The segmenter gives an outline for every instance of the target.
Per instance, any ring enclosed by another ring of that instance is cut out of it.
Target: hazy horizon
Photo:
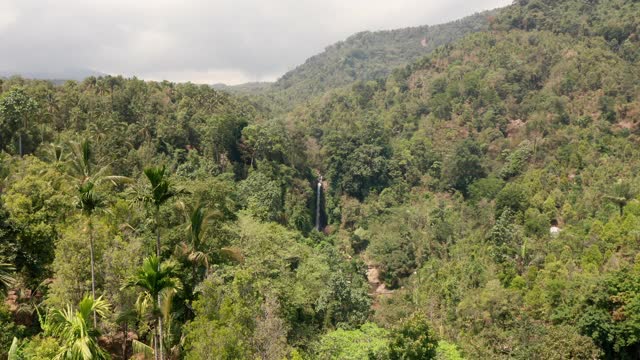
[[[88,3],[78,0],[65,0],[45,4],[36,0],[10,0],[0,3],[0,52],[4,55],[0,60],[0,72],[22,74],[66,74],[70,71],[93,71],[106,74],[132,76],[147,80],[163,80],[212,84],[221,83],[232,85],[250,82],[273,81],[330,45],[358,32],[384,30],[445,23],[482,11],[508,5],[511,0],[481,0],[471,4],[458,0],[444,4],[437,1],[400,0],[395,2],[355,0],[347,3],[336,0],[321,2],[288,0],[266,3],[254,0],[205,2],[197,0],[181,2],[143,0],[135,2],[98,0]]]

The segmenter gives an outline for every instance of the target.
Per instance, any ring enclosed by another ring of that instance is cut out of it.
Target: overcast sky
[[[359,31],[389,29],[447,22],[481,11],[507,5],[511,0],[260,0],[0,0],[0,71],[40,73],[60,73],[81,68],[112,74],[134,75],[144,79],[236,84],[251,81],[272,81],[331,44]]]

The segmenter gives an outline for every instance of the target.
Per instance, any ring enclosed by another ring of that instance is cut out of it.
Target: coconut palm
[[[70,142],[71,156],[69,170],[69,175],[81,184],[83,184],[90,181],[98,185],[106,181],[116,184],[130,181],[128,177],[113,175],[107,175],[110,166],[97,166],[94,162],[94,154],[92,144],[90,139],[84,139],[82,142]]]
[[[96,313],[101,317],[105,317],[109,310],[109,304],[101,298],[95,299],[86,295],[80,302],[76,311],[69,304],[65,309],[61,310],[55,309],[51,311],[44,322],[43,327],[47,334],[56,338],[60,341],[60,348],[55,358],[57,360],[95,360],[110,359],[109,355],[99,346],[97,341],[99,334],[96,328],[91,326],[90,318],[92,313]]]
[[[157,360],[163,359],[162,348],[162,317],[165,316],[160,306],[160,297],[164,295],[168,298],[179,288],[179,282],[175,276],[176,272],[175,265],[170,262],[161,263],[157,256],[150,256],[144,260],[142,267],[136,273],[122,288],[135,287],[142,290],[137,301],[138,304],[151,304],[151,313],[154,319],[154,338],[153,345],[155,357]]]
[[[15,280],[12,274],[16,269],[10,264],[0,263],[0,293],[6,293],[11,287],[14,284]]]
[[[195,272],[199,266],[203,266],[208,272],[209,266],[209,260],[204,248],[202,236],[210,221],[221,214],[216,212],[212,213],[207,211],[204,206],[198,205],[189,215],[187,227],[188,237],[188,242],[181,242],[176,249],[176,254],[180,257],[185,259],[194,266]],[[223,247],[219,249],[220,254],[225,256],[234,261],[240,263],[244,260],[239,249],[227,247]]]

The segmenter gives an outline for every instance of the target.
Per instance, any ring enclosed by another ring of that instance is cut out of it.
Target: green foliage
[[[436,350],[436,355],[435,360],[462,360],[464,359],[455,345],[446,341],[442,340],[438,341],[438,346]]]
[[[250,344],[252,331],[256,327],[255,320],[259,310],[258,297],[255,286],[247,272],[237,272],[231,284],[226,287],[219,277],[212,277],[203,282],[202,297],[193,305],[197,317],[186,327],[187,351],[186,359],[198,359],[207,358],[220,359],[247,358],[251,357],[252,351]]]
[[[452,42],[468,34],[488,28],[488,19],[492,13],[485,12],[443,25],[414,27],[390,31],[362,32],[354,35],[345,40],[327,47],[324,52],[308,59],[306,63],[287,73],[264,92],[277,100],[288,99],[283,105],[287,108],[291,106],[290,102],[301,102],[332,89],[348,85],[358,80],[368,81],[385,78],[395,70],[417,60],[441,46]]]
[[[330,332],[322,336],[315,348],[314,353],[314,357],[320,359],[351,359],[355,360],[360,359],[383,359],[386,354],[388,345],[388,332],[374,324],[370,323],[365,323],[359,329],[351,330],[338,329]]]
[[[492,177],[487,177],[489,178],[480,179],[476,181],[470,185],[469,190],[470,198],[475,201],[478,201],[482,199],[493,200],[500,192],[504,186],[504,182],[500,179]]]
[[[32,144],[37,133],[34,128],[30,128],[29,121],[33,119],[38,110],[38,103],[21,87],[16,87],[4,93],[0,96],[0,126],[1,139],[0,148],[6,151],[9,147],[14,146],[14,153],[18,153],[21,157],[25,152],[30,153],[36,148],[36,144]],[[9,142],[18,140],[18,144]]]
[[[481,149],[477,142],[469,139],[462,142],[456,147],[450,159],[445,165],[446,170],[444,174],[446,185],[463,193],[465,196],[468,195],[469,186],[477,180],[486,176],[486,172],[481,162],[481,158],[483,154]]]
[[[389,158],[388,137],[375,119],[362,121],[359,128],[353,129],[340,129],[341,131],[333,131],[323,137],[323,150],[326,157],[327,176],[333,184],[332,188],[362,200],[371,190],[380,190],[386,186],[388,179],[388,166]]]
[[[602,352],[589,337],[579,334],[576,329],[570,326],[533,326],[532,329],[528,329],[528,336],[527,346],[515,351],[514,358],[521,359],[554,359],[558,360],[565,359],[597,359],[602,357]]]
[[[105,317],[109,309],[109,304],[100,298],[94,300],[90,297],[86,296],[79,302],[77,310],[73,310],[69,304],[64,310],[54,309],[49,313],[43,326],[46,334],[58,339],[60,346],[54,359],[80,359],[84,360],[95,359],[110,359],[110,357],[98,344],[98,331],[91,326],[91,317],[94,312],[101,317]]]
[[[603,349],[607,357],[619,356],[623,358],[634,358],[637,345],[640,340],[640,289],[639,285],[640,273],[637,264],[633,269],[625,268],[609,274],[599,282],[593,293],[588,295],[578,318],[578,324],[582,332],[593,338],[596,343]]]
[[[169,178],[169,174],[167,172],[166,165],[161,167],[151,167],[145,168],[144,173],[150,185],[149,193],[145,199],[145,201],[151,203],[154,207],[158,208],[175,196],[178,195],[178,191],[174,187]]]
[[[18,339],[15,337],[14,337],[11,345],[8,352],[7,360],[17,360],[18,358]]]
[[[525,211],[525,216],[524,214],[525,221],[524,225],[526,230],[529,235],[540,237],[544,236],[549,230],[551,224],[550,220],[546,215],[541,213],[536,209],[530,208]]]
[[[331,274],[328,283],[328,287],[320,296],[317,300],[317,310],[324,315],[324,322],[327,327],[343,327],[350,328],[358,326],[364,323],[368,318],[371,311],[371,300],[368,293],[368,286],[363,273],[354,273],[347,271],[350,269],[339,269]]]
[[[0,290],[1,290],[0,294],[6,295],[7,292],[10,288],[15,282],[15,278],[13,276],[15,269],[12,264],[0,263]]]
[[[389,346],[389,358],[393,360],[398,359],[416,360],[419,359],[435,359],[438,342],[425,317],[420,314],[415,314],[404,321],[392,334]]]
[[[68,212],[72,202],[69,198],[69,188],[63,177],[56,169],[35,158],[29,157],[20,166],[24,167],[21,176],[13,179],[10,183],[10,188],[2,194],[10,220],[16,232],[15,266],[19,273],[24,276],[30,285],[37,284],[50,274],[49,266],[54,259],[54,253],[55,241],[58,236],[60,224]]]
[[[504,211],[509,210],[517,214],[524,212],[528,206],[528,198],[525,187],[516,183],[509,183],[499,192],[496,198],[496,214],[500,216]]]
[[[8,351],[12,344],[14,337],[20,337],[24,331],[24,327],[18,325],[14,323],[11,313],[5,304],[0,305],[0,353],[2,356],[6,356]]]
[[[523,170],[532,154],[531,145],[527,142],[523,142],[517,150],[507,156],[505,166],[501,169],[500,173],[501,179],[507,180],[511,178],[520,174]]]
[[[278,183],[268,178],[265,174],[256,171],[251,173],[239,186],[239,190],[241,201],[250,214],[263,221],[277,221],[281,218],[281,214],[283,205],[282,190]]]
[[[160,263],[160,260],[155,256],[150,256],[144,260],[143,264],[139,269],[137,273],[126,282],[125,287],[137,287],[145,292],[140,294],[139,302],[148,300],[153,302],[155,307],[153,311],[155,314],[159,311],[158,297],[161,293],[173,291],[180,286],[175,277],[175,264],[171,263]]]
[[[55,258],[51,266],[55,276],[49,287],[47,303],[51,306],[62,307],[69,303],[78,303],[86,293],[91,292],[91,280],[90,253],[86,223],[79,215],[68,218],[72,224],[60,230],[60,237],[56,243]],[[94,234],[94,255],[96,259],[96,282],[98,293],[107,285],[108,278],[113,277],[120,279],[115,288],[120,288],[120,284],[124,279],[123,275],[113,272],[117,266],[109,263],[113,260],[109,255],[110,252],[118,252],[117,248],[120,244],[114,239],[116,235],[101,221],[94,221],[93,227]],[[133,253],[124,261],[134,261]]]
[[[59,345],[57,340],[52,337],[36,337],[31,339],[25,344],[23,346],[21,350],[24,359],[37,360],[48,360],[53,359],[56,355],[59,349]]]
[[[159,356],[160,343],[167,358],[364,358],[425,358],[556,359],[635,359],[640,341],[638,326],[639,178],[638,124],[640,84],[637,1],[528,0],[453,24],[357,35],[328,49],[267,89],[254,89],[251,96],[234,96],[205,86],[152,82],[108,76],[60,84],[14,78],[0,81],[0,144],[9,154],[0,155],[0,263],[15,268],[15,279],[0,317],[0,339],[5,346],[17,335],[23,356],[51,359],[66,340],[43,336],[37,316],[80,300],[89,290],[92,251],[97,292],[113,303],[116,315],[102,318],[99,326],[114,358],[132,346],[136,352]],[[324,176],[320,209],[324,228],[313,232],[317,176]],[[88,327],[88,342],[97,343],[90,323]],[[28,156],[17,157],[20,139]],[[154,239],[159,258],[144,258],[153,252]],[[77,320],[76,312],[67,310],[64,317]],[[432,329],[449,342],[436,342]],[[561,231],[548,233],[552,223]]]

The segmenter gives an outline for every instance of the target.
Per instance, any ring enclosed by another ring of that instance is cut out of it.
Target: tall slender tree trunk
[[[95,294],[95,266],[94,249],[93,226],[91,215],[89,215],[88,220],[88,228],[90,243],[90,251],[91,273],[91,281],[92,297],[95,302],[96,297]],[[93,312],[93,316],[94,328],[97,328],[97,316],[95,310]]]
[[[160,360],[160,353],[158,350],[158,346],[160,342],[158,333],[159,325],[160,318],[158,317],[156,321],[156,328],[154,334],[154,355],[156,360]]]
[[[128,330],[128,322],[125,321],[123,331],[123,336],[122,355],[122,359],[127,360],[127,350]]]
[[[24,154],[23,147],[23,136],[27,128],[28,122],[27,117],[23,115],[23,120],[22,129],[20,130],[19,141],[19,147],[20,157],[22,158]]]
[[[156,229],[156,253],[158,260],[158,270],[160,270],[161,256],[161,244],[160,237],[159,216],[159,207],[160,206],[156,207],[155,215]]]
[[[159,206],[157,206],[155,215],[156,219],[156,240],[158,263],[158,271],[160,271],[161,263],[161,244],[160,237],[159,214]],[[162,319],[160,314],[158,318],[159,348],[159,352],[160,360],[164,360],[163,353],[163,347],[162,340],[163,338]],[[157,299],[158,305],[158,309],[161,309],[161,299],[159,293]]]
[[[621,203],[618,205],[619,207],[620,216],[623,217],[624,215],[624,208],[626,205],[626,203]]]
[[[158,317],[158,332],[159,358],[160,360],[164,360],[163,349],[163,338],[162,317],[160,314]],[[158,295],[158,303],[160,309],[160,295]]]

